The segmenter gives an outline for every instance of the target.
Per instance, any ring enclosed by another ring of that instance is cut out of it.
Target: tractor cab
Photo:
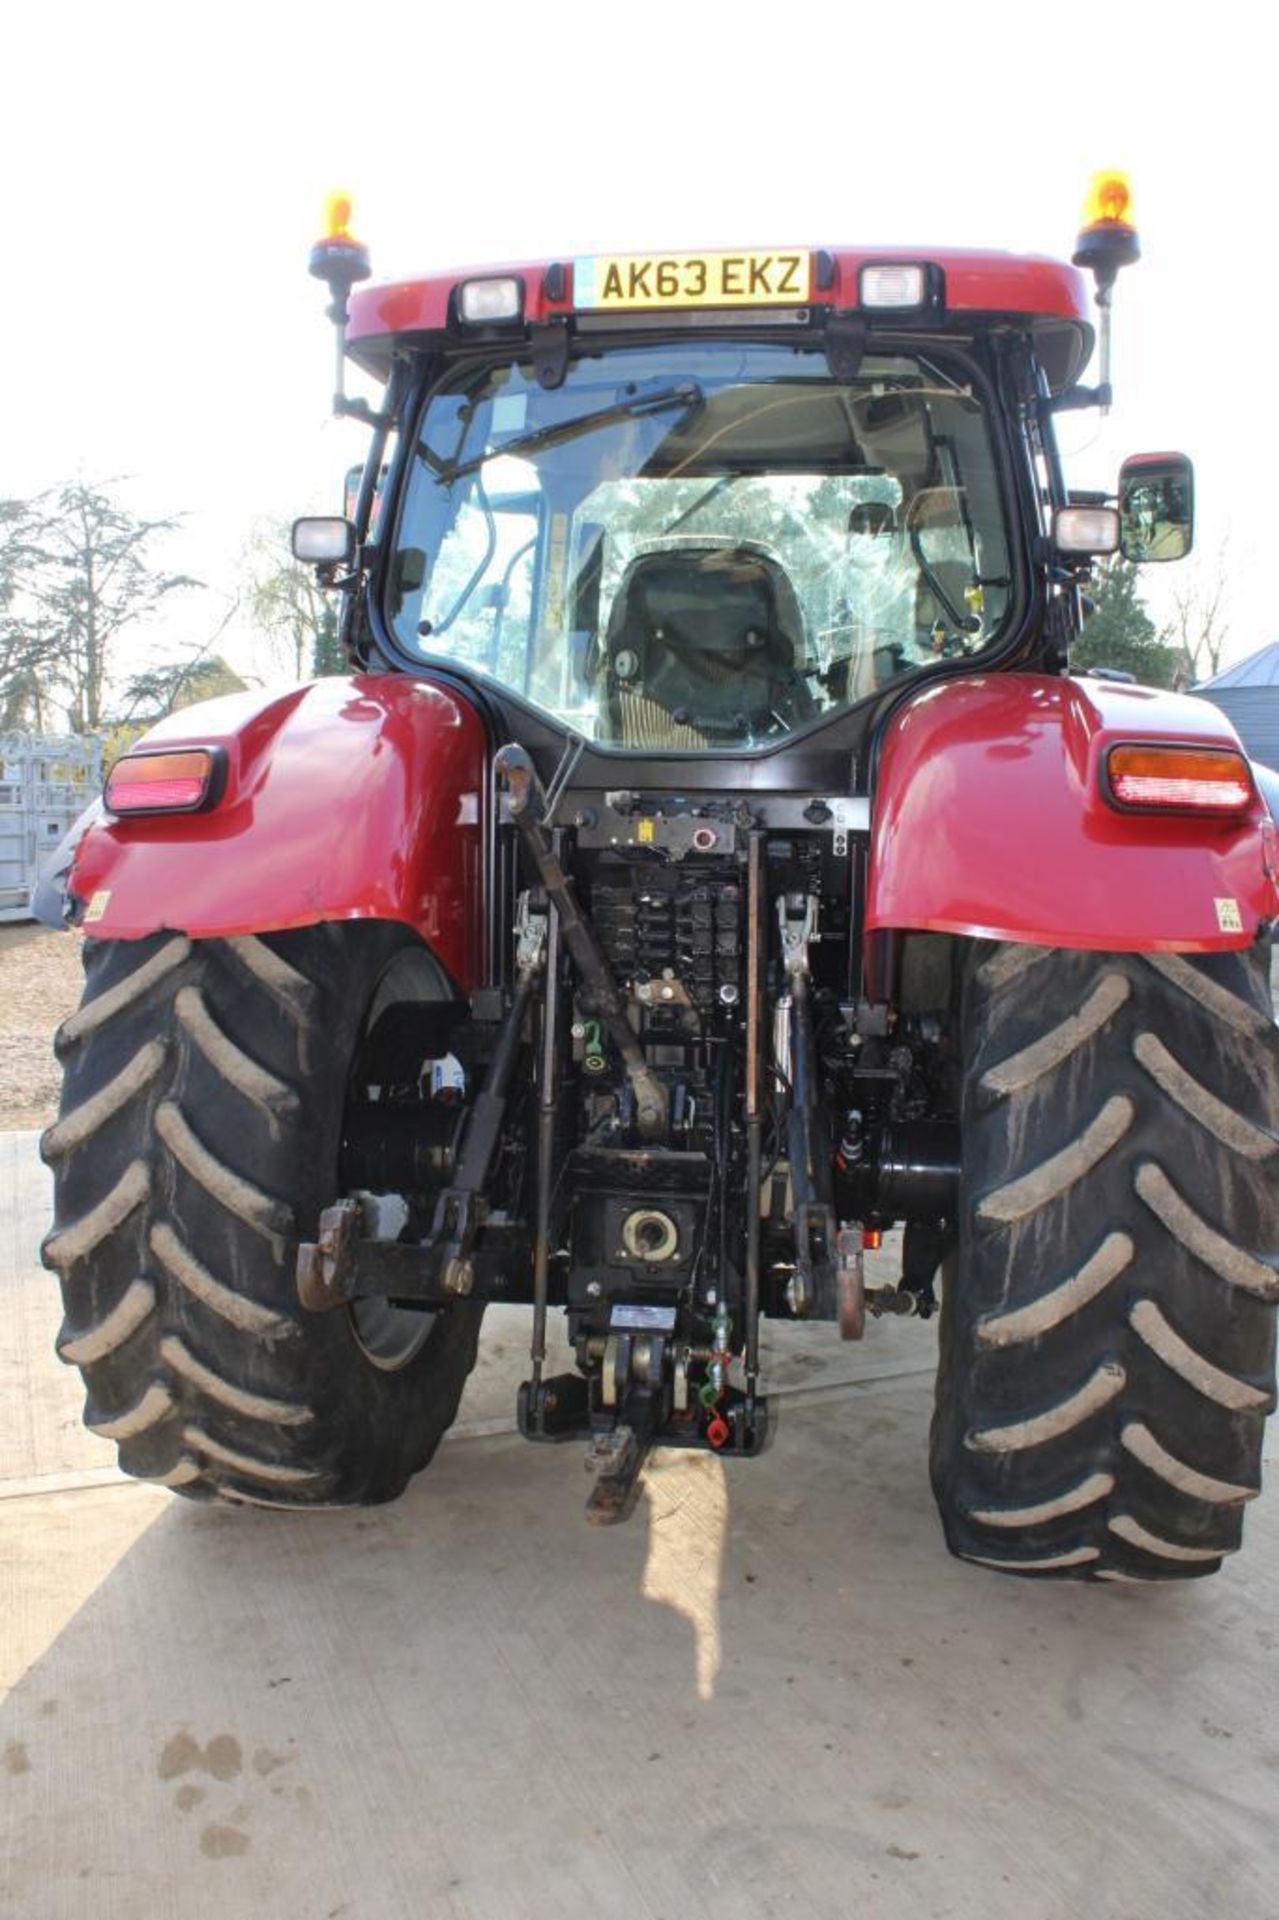
[[[455,670],[485,688],[517,739],[539,720],[606,753],[767,754],[800,735],[857,751],[881,698],[933,673],[1006,664],[1062,666],[1091,559],[1125,544],[1149,558],[1171,554],[1136,506],[1082,508],[1067,491],[1054,445],[1053,414],[1061,408],[1110,402],[1105,370],[1112,284],[1137,244],[1113,194],[1082,233],[1076,259],[1095,274],[1102,325],[1103,385],[1077,385],[1094,340],[1082,273],[1051,260],[935,250],[922,257],[814,249],[577,259],[361,288],[368,261],[349,233],[344,200],[311,268],[329,282],[341,349],[385,384],[380,412],[338,390],[337,410],[367,419],[376,433],[365,482],[330,558],[359,560],[346,638],[357,658],[408,672]],[[1189,467],[1173,459],[1165,493],[1189,502]],[[300,557],[325,559],[304,531]],[[1146,473],[1146,509],[1159,491]]]

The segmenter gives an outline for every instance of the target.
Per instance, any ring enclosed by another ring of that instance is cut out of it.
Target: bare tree
[[[44,669],[64,693],[72,728],[80,733],[100,728],[106,717],[110,675],[121,636],[147,621],[173,592],[202,584],[186,575],[166,572],[150,564],[150,543],[178,527],[175,518],[145,519],[126,509],[104,488],[75,480],[24,504],[24,537],[16,587],[17,603],[28,609],[42,637]]]
[[[1213,556],[1201,556],[1185,585],[1173,591],[1174,614],[1163,630],[1162,640],[1178,649],[1186,661],[1189,680],[1194,683],[1213,678],[1219,672],[1230,633],[1229,616],[1229,536],[1225,536]]]
[[[119,723],[131,726],[138,724],[148,725],[170,713],[225,694],[245,691],[246,683],[220,655],[213,654],[192,662],[181,662],[151,669],[134,677],[127,685]]]
[[[231,600],[224,615],[206,639],[197,643],[178,659],[164,659],[132,677],[125,685],[117,721],[127,727],[148,724],[172,712],[218,695],[245,690],[246,683],[214,649],[239,610],[239,596]]]
[[[49,703],[47,672],[52,656],[53,638],[50,623],[40,610],[27,601],[22,590],[31,568],[35,524],[32,503],[20,499],[0,500],[0,730],[46,729]]]
[[[298,563],[291,555],[289,522],[261,521],[252,538],[245,598],[251,618],[270,645],[278,664],[297,682],[314,675],[346,671],[346,659],[336,641],[336,610],[333,596],[319,588],[313,568]]]

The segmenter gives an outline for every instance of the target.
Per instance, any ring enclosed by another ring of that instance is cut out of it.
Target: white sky
[[[995,4],[798,7],[594,0],[590,6],[241,4],[200,8],[73,0],[10,20],[0,150],[6,189],[2,247],[0,494],[26,495],[67,476],[129,477],[128,498],[141,511],[189,516],[166,558],[230,595],[253,518],[336,507],[342,469],[362,452],[363,430],[326,421],[332,362],[324,289],[305,272],[326,192],[348,188],[378,278],[455,264],[663,246],[800,243],[986,245],[1069,256],[1090,173],[1117,164],[1132,173],[1144,261],[1121,278],[1117,296],[1115,413],[1062,422],[1071,479],[1110,485],[1126,452],[1179,446],[1197,461],[1200,558],[1146,574],[1154,609],[1229,537],[1231,658],[1253,651],[1279,632],[1266,577],[1273,544],[1275,397],[1269,369],[1279,276],[1273,232],[1274,62],[1241,5],[1041,8]],[[216,624],[216,604],[190,599],[184,614],[193,638]]]

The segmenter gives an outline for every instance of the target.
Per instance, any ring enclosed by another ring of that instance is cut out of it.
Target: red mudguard
[[[1206,951],[1244,948],[1256,937],[1259,923],[1279,915],[1279,853],[1274,825],[1260,799],[1245,816],[1230,821],[1119,812],[1105,800],[1099,776],[1109,746],[1123,741],[1239,746],[1225,716],[1204,700],[1102,681],[1010,674],[950,681],[927,690],[894,716],[885,739],[873,815],[866,930],[918,929],[1043,945],[1117,951]]]
[[[226,789],[208,813],[111,820],[92,823],[78,847],[67,887],[84,906],[85,930],[99,938],[135,938],[166,928],[205,938],[281,930],[328,921],[373,918],[401,921],[418,931],[463,990],[481,984],[484,925],[483,848],[487,753],[486,729],[474,708],[444,686],[395,674],[322,680],[278,696],[256,692],[217,699],[166,718],[146,735],[147,746],[202,745],[226,750]]]

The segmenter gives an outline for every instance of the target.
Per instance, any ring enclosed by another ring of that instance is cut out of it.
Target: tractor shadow
[[[582,1451],[497,1436],[446,1443],[429,1472],[393,1507],[300,1516],[187,1504],[143,1488],[103,1488],[0,1504],[5,1602],[21,1672],[0,1714],[0,1826],[8,1831],[9,1868],[0,1908],[31,1918],[182,1910],[200,1916],[513,1916],[555,1908],[583,1916],[831,1914],[939,1911],[962,1883],[987,1915],[1260,1912],[1279,1761],[1274,1734],[1279,1636],[1268,1623],[1279,1536],[1274,1499],[1251,1513],[1249,1550],[1223,1578],[1176,1591],[1066,1586],[1004,1580],[947,1559],[925,1480],[929,1382],[906,1376],[788,1409],[770,1450],[752,1463],[659,1451],[630,1524],[600,1531],[584,1524]],[[1111,1868],[1115,1903],[1094,1898],[1099,1861]]]

